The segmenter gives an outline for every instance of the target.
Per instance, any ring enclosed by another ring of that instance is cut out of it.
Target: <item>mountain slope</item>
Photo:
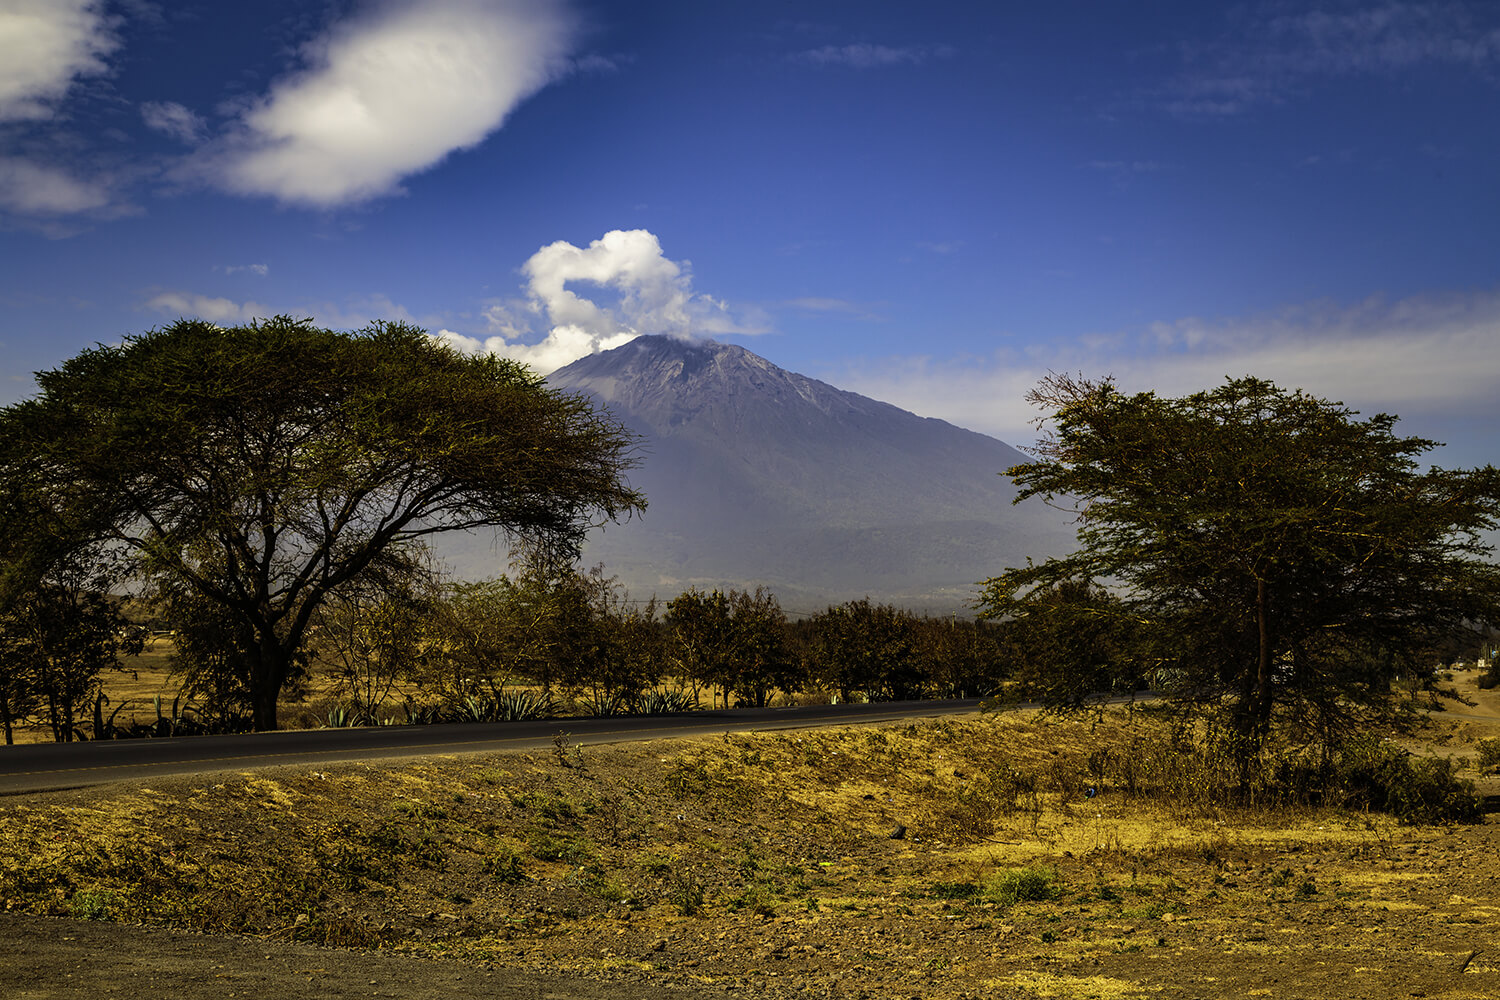
[[[974,583],[1028,557],[1062,551],[1072,535],[1062,515],[1039,504],[1011,505],[1014,489],[1000,473],[1025,457],[1002,442],[783,370],[739,346],[644,336],[618,349],[585,358],[550,375],[549,384],[591,394],[642,437],[641,466],[631,473],[632,484],[646,492],[650,506],[641,518],[594,533],[585,558],[603,562],[635,592],[672,596],[684,587],[768,584],[788,606],[868,595],[928,610],[954,608],[973,597]]]

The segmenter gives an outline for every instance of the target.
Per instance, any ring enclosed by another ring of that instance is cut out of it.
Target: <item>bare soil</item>
[[[449,757],[240,772],[4,799],[0,804],[0,994],[21,997],[425,996],[636,997],[1487,997],[1500,996],[1500,826],[1406,827],[1380,815],[1344,810],[1250,810],[1164,804],[1092,777],[1097,753],[1149,752],[1153,722],[1073,723],[1005,715],[924,724],[578,748],[561,739],[555,752]],[[1500,737],[1500,700],[1460,674],[1457,687],[1477,704],[1448,703],[1417,741],[1426,751],[1452,756],[1491,793],[1497,778],[1479,772],[1480,740]]]

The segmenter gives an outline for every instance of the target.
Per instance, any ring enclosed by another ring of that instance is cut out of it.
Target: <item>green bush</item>
[[[483,871],[501,883],[518,883],[526,880],[521,857],[512,849],[502,847],[493,854],[485,858],[483,865]]]
[[[1370,737],[1363,737],[1344,744],[1328,762],[1330,795],[1339,794],[1344,801],[1330,803],[1389,812],[1404,824],[1472,823],[1482,820],[1481,803],[1471,782],[1457,777],[1453,764],[1449,759],[1418,757],[1393,744]]]
[[[1029,866],[1024,868],[1002,869],[987,877],[980,886],[979,896],[985,900],[1006,907],[1025,901],[1047,901],[1058,895],[1057,874],[1054,869],[1040,866]]]
[[[1436,824],[1480,821],[1483,811],[1471,782],[1459,778],[1451,760],[1418,757],[1396,745],[1371,736],[1352,737],[1332,745],[1301,747],[1269,742],[1254,753],[1232,733],[1210,727],[1205,732],[1178,725],[1167,738],[1136,737],[1127,752],[1096,755],[1090,765],[1101,785],[1132,795],[1144,795],[1168,805],[1189,810],[1211,810],[1223,807],[1279,808],[1332,807],[1362,809],[1389,813],[1405,824]],[[1500,740],[1482,742],[1479,747],[1483,766],[1500,766]]]
[[[1488,772],[1493,770],[1500,769],[1500,739],[1482,739],[1476,745],[1479,752],[1479,766],[1481,770]]]

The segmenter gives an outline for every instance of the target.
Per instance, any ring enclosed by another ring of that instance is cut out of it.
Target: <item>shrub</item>
[[[518,883],[526,880],[520,856],[512,849],[501,847],[496,853],[484,858],[483,871],[497,881],[504,883]]]
[[[1457,822],[1479,822],[1482,818],[1482,807],[1472,782],[1458,778],[1451,760],[1417,757],[1395,745],[1368,736],[1345,743],[1329,761],[1332,781],[1328,783],[1330,794],[1337,790],[1344,798],[1343,804],[1389,812],[1405,824],[1435,824]]]
[[[705,888],[692,872],[680,872],[671,880],[666,897],[668,902],[673,905],[681,916],[692,916],[701,911],[705,901]]]
[[[1477,747],[1479,754],[1479,766],[1482,771],[1489,772],[1500,768],[1500,739],[1483,739],[1478,742]]]
[[[1040,866],[1029,866],[1023,868],[1003,869],[992,874],[981,883],[979,894],[981,898],[1004,907],[1027,901],[1045,901],[1055,898],[1058,892],[1056,870]]]

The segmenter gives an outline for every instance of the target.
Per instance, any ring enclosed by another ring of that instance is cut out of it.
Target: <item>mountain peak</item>
[[[660,335],[641,336],[617,349],[589,356],[554,373],[549,379],[559,385],[586,390],[615,409],[647,418],[657,429],[680,427],[692,419],[707,418],[722,426],[739,426],[751,410],[759,420],[772,419],[774,410],[789,413],[810,409],[833,421],[873,420],[879,423],[905,419],[923,419],[898,408],[782,368],[743,347],[710,340],[687,341]],[[814,419],[811,413],[802,413],[800,420]]]
[[[1011,505],[1015,490],[1001,472],[1025,458],[1003,442],[787,371],[741,346],[645,335],[613,350],[586,357],[548,376],[553,385],[591,394],[641,437],[643,463],[630,478],[647,496],[649,507],[640,520],[608,528],[590,543],[589,558],[600,558],[633,589],[671,593],[689,586],[746,586],[765,582],[786,599],[844,599],[866,595],[929,607],[953,607],[972,599],[974,582],[1034,556],[1059,551],[1057,517],[1038,504]]]

